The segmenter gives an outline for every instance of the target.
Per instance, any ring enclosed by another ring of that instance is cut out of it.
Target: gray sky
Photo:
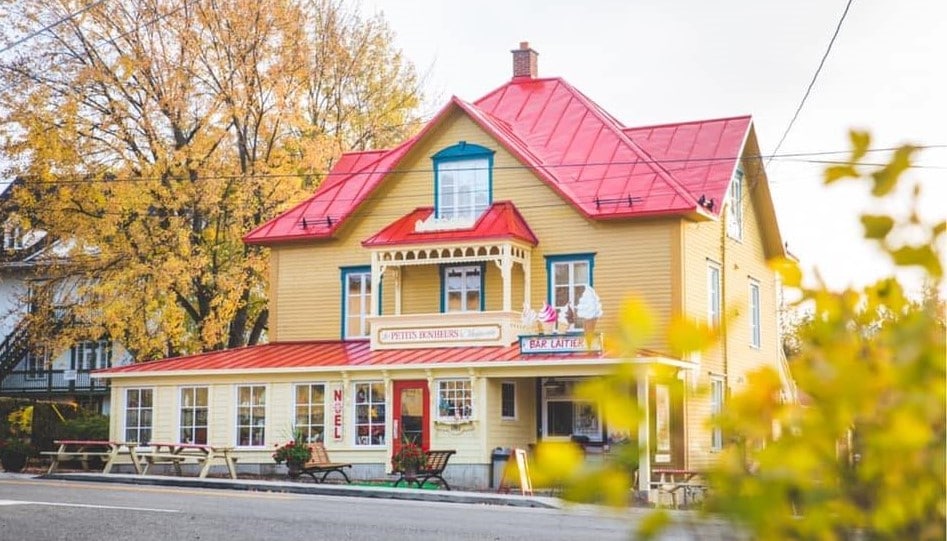
[[[580,3],[557,0],[523,2],[484,0],[474,4],[428,0],[364,0],[363,12],[382,11],[398,38],[396,43],[427,77],[428,113],[437,110],[451,94],[472,101],[511,78],[511,50],[524,40],[539,52],[540,76],[562,76],[628,126],[752,114],[764,155],[772,151],[790,120],[822,56],[846,4],[845,0],[798,0],[778,2],[741,0],[589,1]],[[848,150],[847,129],[857,127],[872,130],[878,148],[905,142],[947,146],[947,0],[855,0],[820,76],[780,153]],[[863,285],[891,272],[882,257],[860,240],[859,213],[871,207],[862,189],[820,186],[823,165],[776,158],[767,167],[783,236],[806,269],[816,267],[829,286]],[[913,169],[909,177],[922,183],[924,214],[944,220],[947,204],[947,148],[923,151],[918,162],[930,167]],[[918,283],[905,274],[913,288]]]

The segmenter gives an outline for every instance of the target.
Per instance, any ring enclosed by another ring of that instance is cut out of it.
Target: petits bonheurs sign
[[[596,352],[601,351],[601,341],[595,338],[588,344],[583,333],[566,334],[540,335],[520,336],[520,349],[522,354],[548,354],[563,353]]]

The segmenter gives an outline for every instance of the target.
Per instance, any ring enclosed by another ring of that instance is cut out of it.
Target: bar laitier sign
[[[524,336],[520,336],[520,349],[522,354],[530,354],[569,353],[597,351],[601,350],[600,340],[593,340],[588,344],[583,333],[576,333],[574,334],[536,335]]]

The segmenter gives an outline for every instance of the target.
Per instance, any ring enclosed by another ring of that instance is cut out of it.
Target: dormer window
[[[433,156],[435,176],[435,219],[439,221],[462,223],[469,223],[469,228],[492,203],[492,179],[493,151],[482,146],[461,141],[457,144],[442,150]]]
[[[4,227],[3,244],[3,248],[7,250],[19,250],[23,248],[23,234],[19,225]]]

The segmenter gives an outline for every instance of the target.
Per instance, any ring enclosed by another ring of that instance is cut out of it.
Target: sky
[[[471,102],[504,83],[512,74],[511,50],[526,40],[539,54],[539,75],[564,77],[627,126],[634,126],[752,114],[763,154],[772,153],[802,99],[845,8],[846,0],[753,1],[749,0],[643,0],[573,2],[553,0],[519,2],[483,0],[475,4],[429,0],[363,0],[362,14],[382,13],[396,36],[395,44],[425,77],[426,113],[433,114],[452,94]],[[875,149],[906,143],[944,147],[924,150],[906,179],[921,186],[920,212],[925,218],[943,220],[947,212],[947,4],[944,0],[854,0],[816,83],[779,154],[848,150],[848,129],[870,129]],[[866,285],[892,272],[885,256],[862,240],[859,214],[881,208],[861,186],[822,186],[823,164],[810,162],[818,157],[775,157],[766,167],[782,236],[814,284],[815,271],[832,289]],[[883,204],[887,212],[904,212],[907,196]],[[919,290],[921,284],[915,273],[900,274],[909,289]],[[872,159],[883,160],[888,154],[878,152]]]

